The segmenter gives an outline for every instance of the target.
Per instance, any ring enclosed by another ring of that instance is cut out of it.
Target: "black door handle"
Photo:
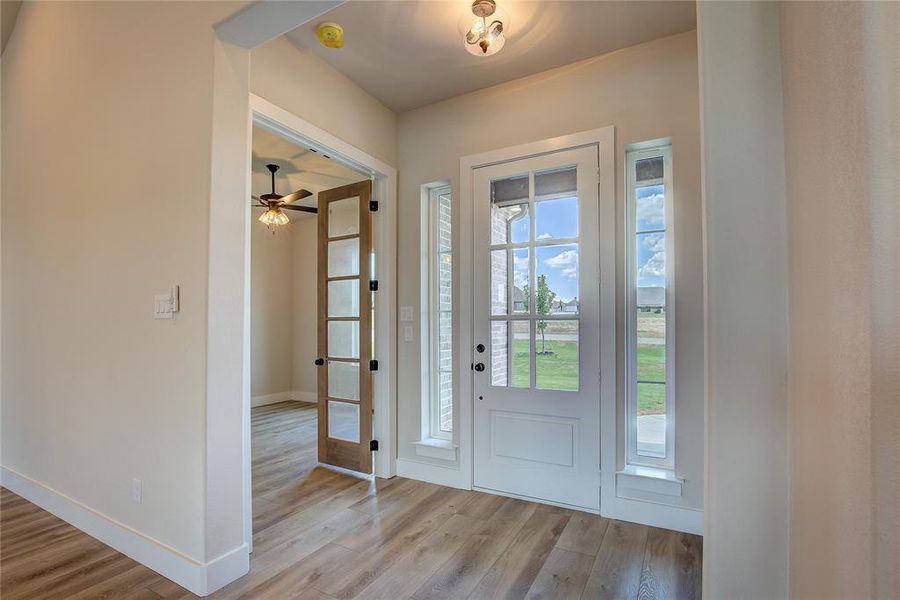
[[[314,362],[315,365],[320,366],[324,365],[324,359],[322,358],[316,358]]]
[[[484,371],[485,368],[484,364],[479,362],[475,364],[474,369],[475,371],[480,372]]]

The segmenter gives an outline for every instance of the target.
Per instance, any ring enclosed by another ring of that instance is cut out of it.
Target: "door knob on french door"
[[[324,359],[322,358],[316,358],[314,362],[315,365],[320,366],[324,365]]]
[[[478,372],[482,372],[485,368],[484,364],[479,362],[474,365],[474,370]]]

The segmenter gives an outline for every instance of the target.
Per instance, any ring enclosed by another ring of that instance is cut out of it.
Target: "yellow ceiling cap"
[[[343,28],[338,24],[331,22],[319,24],[317,30],[317,37],[322,45],[329,48],[342,48],[344,45]]]

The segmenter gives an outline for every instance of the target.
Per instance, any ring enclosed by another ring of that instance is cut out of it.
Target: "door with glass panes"
[[[369,283],[373,279],[370,205],[372,181],[362,181],[318,193],[318,342],[318,462],[366,473],[372,473],[372,455],[371,451],[373,394],[371,366],[373,341],[372,296]]]
[[[475,229],[474,270],[474,481],[475,487],[599,511],[600,420],[599,337],[615,333],[599,331],[598,147],[594,145],[478,168],[473,172]]]

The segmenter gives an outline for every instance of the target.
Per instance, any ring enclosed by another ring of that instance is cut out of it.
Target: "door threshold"
[[[473,486],[471,490],[511,498],[562,508],[598,515],[600,515],[600,509],[580,506],[547,500],[539,498],[516,494],[488,488]],[[599,487],[598,489],[598,497],[599,495]]]
[[[362,473],[341,467],[329,464],[319,462],[317,464],[317,468],[321,468],[357,478],[363,480],[367,480],[374,481],[376,475]]]

